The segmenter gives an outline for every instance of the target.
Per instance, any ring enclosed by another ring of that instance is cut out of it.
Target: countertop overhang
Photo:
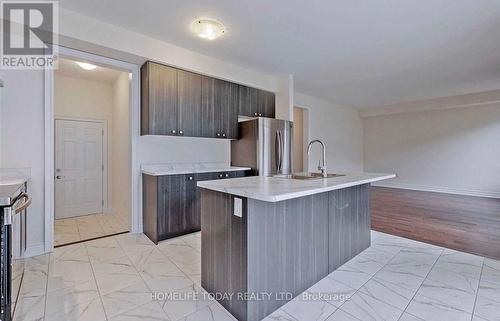
[[[256,176],[230,179],[226,180],[215,180],[198,182],[197,186],[201,188],[248,198],[269,202],[275,202],[336,190],[364,184],[367,184],[396,177],[396,174],[368,173],[351,173],[344,176],[334,177],[325,179],[321,178],[319,179],[301,180],[285,178]]]
[[[251,168],[245,167],[240,167],[232,166],[224,164],[216,163],[199,163],[197,164],[162,164],[142,165],[141,170],[142,173],[147,175],[154,176],[175,175],[214,172],[244,171],[251,170]]]

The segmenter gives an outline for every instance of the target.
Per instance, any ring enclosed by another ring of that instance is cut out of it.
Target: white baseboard
[[[45,254],[45,246],[44,243],[36,245],[27,247],[26,251],[24,255],[25,258],[30,257],[36,256],[38,255]]]
[[[385,181],[387,182],[379,182],[371,184],[375,186],[385,187],[405,189],[412,190],[433,192],[442,193],[471,196],[491,198],[500,198],[500,192],[489,191],[477,190],[460,189],[445,187],[440,187],[420,185],[412,184],[397,182]]]

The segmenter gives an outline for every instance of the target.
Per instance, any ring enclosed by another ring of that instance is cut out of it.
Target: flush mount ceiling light
[[[98,67],[94,65],[89,63],[81,62],[76,62],[76,64],[77,64],[82,68],[86,70],[92,70],[97,68]]]
[[[218,21],[214,19],[205,18],[197,19],[191,23],[191,29],[195,34],[201,38],[209,40],[213,40],[221,36],[225,33],[225,28],[223,24]]]

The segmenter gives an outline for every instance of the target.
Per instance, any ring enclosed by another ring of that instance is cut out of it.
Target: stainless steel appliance
[[[16,304],[24,272],[24,263],[21,259],[26,249],[26,209],[31,203],[31,198],[26,192],[26,181],[6,184],[0,182],[0,213],[1,217],[0,258],[0,268],[1,272],[0,281],[0,321],[11,321],[15,312]]]
[[[259,117],[239,123],[239,131],[240,139],[231,141],[231,165],[238,166],[251,167],[256,175],[262,176],[287,175],[291,173],[292,169],[292,149],[293,123],[290,121]]]

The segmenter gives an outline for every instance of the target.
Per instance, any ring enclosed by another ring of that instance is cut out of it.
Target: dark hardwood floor
[[[372,187],[371,206],[372,226],[374,230],[446,247],[491,258],[500,259],[500,199],[487,198],[428,192],[378,187]]]

